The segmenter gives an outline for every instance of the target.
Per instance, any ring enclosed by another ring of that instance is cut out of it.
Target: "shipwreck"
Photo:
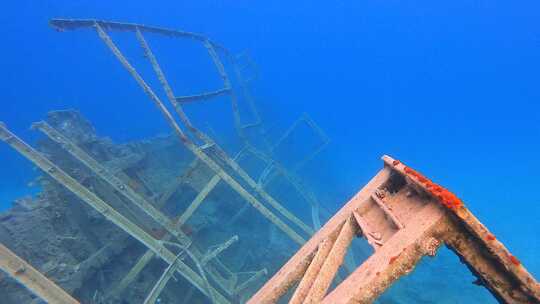
[[[310,116],[304,113],[274,141],[269,140],[268,127],[262,119],[250,87],[254,64],[247,55],[236,56],[223,46],[200,34],[136,24],[93,20],[54,19],[49,23],[57,31],[92,30],[160,111],[173,134],[121,144],[97,134],[92,124],[75,110],[52,111],[44,120],[32,124],[32,129],[44,134],[34,148],[0,122],[0,139],[34,164],[42,172],[35,181],[42,189],[36,198],[28,197],[17,200],[13,207],[0,215],[0,288],[3,303],[224,303],[372,303],[393,283],[412,271],[423,256],[436,256],[439,246],[447,245],[477,278],[476,283],[484,287],[501,303],[540,303],[540,285],[515,256],[471,213],[457,196],[401,162],[388,156],[383,156],[383,169],[335,214],[331,214],[301,175],[301,169],[329,145],[329,138]],[[148,35],[190,40],[204,47],[222,82],[222,87],[207,91],[177,95],[148,40]],[[234,154],[210,131],[204,130],[187,115],[184,108],[200,102],[229,102],[237,140]],[[152,87],[113,40],[110,32],[123,32],[134,36],[160,87]],[[299,128],[307,129],[317,142],[293,164],[285,164],[275,152],[288,145]],[[358,237],[366,241],[365,260],[358,264],[350,244]],[[310,211],[299,215],[289,208],[294,205]],[[254,236],[253,229],[265,232]]]

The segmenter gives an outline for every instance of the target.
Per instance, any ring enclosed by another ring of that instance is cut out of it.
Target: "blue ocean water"
[[[312,183],[323,188],[330,199],[329,205],[336,209],[349,198],[382,167],[380,155],[389,154],[416,168],[458,194],[475,214],[517,255],[533,274],[540,276],[539,250],[540,200],[535,192],[540,184],[540,105],[540,4],[536,1],[448,1],[444,3],[429,1],[333,1],[258,2],[248,1],[161,1],[157,2],[129,1],[22,1],[4,4],[0,12],[1,30],[0,120],[31,143],[38,136],[28,130],[30,123],[43,118],[48,110],[76,108],[95,124],[99,133],[120,141],[152,136],[169,130],[160,115],[93,33],[57,33],[47,25],[52,17],[93,18],[142,23],[202,33],[235,51],[248,50],[259,67],[260,77],[257,82],[257,95],[262,112],[268,117],[291,122],[302,112],[307,112],[328,134],[332,142],[309,170]],[[4,145],[0,145],[0,208],[8,208],[14,199],[37,190],[27,186],[36,174],[28,162]],[[183,84],[183,89],[211,87],[214,83],[195,67],[185,63],[181,68],[192,75]],[[182,62],[186,54],[175,53],[168,60]]]

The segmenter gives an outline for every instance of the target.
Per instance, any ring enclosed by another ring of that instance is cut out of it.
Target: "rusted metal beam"
[[[0,269],[27,288],[33,293],[48,303],[69,304],[77,304],[80,303],[67,293],[61,288],[42,274],[21,258],[0,243]]]
[[[413,270],[418,261],[425,256],[434,256],[439,246],[444,243],[457,254],[484,286],[502,303],[540,303],[540,286],[520,262],[478,221],[455,195],[431,181],[416,171],[389,157],[384,155],[385,168],[334,216],[289,262],[250,299],[247,303],[275,303],[297,281],[301,279],[299,286],[290,303],[312,303],[335,304],[371,303],[389,287],[397,279]],[[320,263],[318,255],[313,258],[314,247],[325,248],[329,236],[337,231],[344,218],[355,218],[361,231],[371,242],[378,241],[375,253],[371,256],[329,294],[325,296],[326,288],[316,296],[310,296],[306,287],[313,279],[313,270],[309,267],[317,268]],[[395,218],[387,215],[390,210]],[[397,218],[402,225],[396,225]],[[378,235],[370,240],[369,236]]]
[[[279,298],[303,276],[315,254],[320,243],[332,235],[338,233],[339,230],[355,209],[356,210],[363,203],[369,199],[371,194],[387,180],[391,172],[388,168],[384,168],[338,212],[289,260],[248,302],[251,304],[276,303]]]
[[[334,238],[328,238],[322,241],[318,248],[317,252],[306,271],[303,277],[294,293],[289,302],[291,304],[301,304],[304,300],[308,294],[314,282],[317,278],[320,271],[327,257],[330,252],[335,241],[335,235]]]
[[[540,285],[521,263],[473,214],[463,204],[456,206],[449,204],[447,190],[435,184],[414,170],[388,156],[383,156],[383,160],[387,166],[391,167],[419,189],[428,195],[435,201],[446,206],[449,225],[447,232],[441,235],[440,239],[446,243],[449,248],[459,255],[487,289],[500,301],[504,303],[540,303]]]
[[[416,224],[410,225],[398,232],[373,255],[358,268],[344,281],[323,299],[322,303],[370,303],[397,279],[401,276],[411,271],[419,260],[427,253],[423,251],[424,245],[422,245],[432,239],[431,235],[444,229],[443,221],[444,217],[444,210],[439,206],[431,204],[422,209],[414,219]],[[440,242],[434,242],[434,244],[440,244]]]
[[[343,225],[331,249],[319,271],[303,303],[310,304],[320,303],[320,302],[326,293],[337,273],[339,268],[343,262],[349,246],[355,233],[355,227],[358,227],[352,224],[351,218],[349,218]]]

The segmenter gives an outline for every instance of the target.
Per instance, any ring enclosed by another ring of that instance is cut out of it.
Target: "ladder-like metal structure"
[[[210,286],[202,273],[199,274],[177,257],[175,253],[167,247],[167,243],[154,237],[138,225],[127,218],[85,187],[72,177],[11,132],[3,123],[0,123],[0,139],[8,144],[55,180],[64,186],[79,198],[127,233],[150,249],[158,256],[170,265],[174,264],[173,269],[179,273],[187,280],[216,303],[232,303],[217,290]],[[188,246],[182,246],[184,251],[189,251]],[[126,188],[122,187],[120,191],[126,191]]]
[[[188,171],[197,170],[198,166],[207,166],[214,174],[181,215],[173,220],[160,211],[182,182],[182,176],[190,173],[184,172],[162,196],[148,198],[134,189],[130,177],[120,172],[114,172],[97,161],[87,152],[72,140],[45,122],[34,123],[32,127],[42,132],[87,168],[114,192],[119,194],[128,205],[129,214],[123,214],[111,204],[88,189],[45,156],[41,154],[12,133],[4,124],[0,123],[0,138],[73,193],[124,231],[146,246],[148,250],[120,282],[105,294],[105,299],[116,298],[136,279],[139,274],[155,256],[161,259],[169,265],[144,302],[154,303],[174,273],[178,273],[215,303],[229,303],[248,287],[267,273],[266,269],[251,272],[235,273],[222,263],[218,255],[238,240],[237,236],[231,237],[227,242],[211,247],[204,253],[194,243],[192,238],[182,231],[183,226],[220,182],[226,183],[260,213],[298,244],[302,245],[314,230],[299,219],[268,193],[265,188],[276,177],[283,176],[312,207],[312,217],[315,230],[320,226],[320,205],[315,195],[305,186],[296,172],[323,149],[328,143],[328,139],[322,130],[305,114],[291,126],[275,145],[267,144],[268,148],[265,152],[252,144],[246,134],[247,129],[261,127],[262,121],[248,87],[249,80],[244,79],[239,57],[235,57],[225,48],[198,34],[133,24],[93,20],[51,20],[51,26],[60,31],[82,28],[94,28],[101,39],[159,109],[182,143],[196,157]],[[144,34],[154,34],[195,40],[203,44],[223,81],[223,88],[194,95],[176,96],[149,45]],[[244,146],[234,158],[230,157],[213,139],[194,126],[183,110],[182,105],[220,97],[230,96],[236,130]],[[126,31],[133,32],[159,80],[170,104],[176,112],[176,117],[132,65],[109,36],[108,31]],[[283,143],[302,121],[321,139],[321,144],[291,170],[286,169],[273,155],[274,149]],[[255,121],[246,124],[241,120],[238,99],[224,64],[221,60],[221,56],[230,61],[244,98]],[[252,154],[265,163],[266,167],[256,182],[239,164],[242,158]],[[165,231],[163,237],[154,235],[143,220],[138,218],[133,209],[141,211]],[[240,217],[247,208],[242,208],[234,218]]]
[[[300,178],[294,173],[315,156],[328,144],[328,139],[322,130],[307,115],[303,115],[281,138],[267,153],[251,144],[245,133],[246,129],[259,126],[262,122],[251,95],[247,87],[247,81],[243,79],[240,66],[228,50],[202,35],[141,25],[94,20],[65,20],[55,19],[50,22],[54,28],[62,31],[83,28],[94,28],[102,40],[160,110],[172,128],[187,148],[203,163],[210,167],[215,174],[190,205],[178,222],[183,223],[199,206],[220,181],[225,182],[245,199],[247,203],[253,206],[294,241],[299,244],[306,242],[302,234],[309,236],[315,231],[299,219],[285,208],[266,191],[264,186],[277,176],[281,175],[292,185],[311,206],[313,223],[316,229],[320,227],[320,204],[314,194],[302,183]],[[192,95],[179,97],[175,95],[162,69],[144,36],[145,33],[159,34],[171,37],[188,38],[202,43],[207,50],[223,82],[223,89]],[[183,110],[183,104],[205,100],[226,95],[230,97],[235,125],[238,134],[245,146],[236,158],[232,158],[210,137],[194,126]],[[115,44],[106,31],[133,31],[146,57],[149,61],[165,92],[168,100],[175,110],[181,124],[188,130],[189,134],[184,133],[177,120]],[[305,122],[321,140],[321,144],[290,171],[280,164],[272,155],[273,150],[289,137],[300,122]],[[231,81],[218,52],[231,62],[245,99],[255,119],[253,123],[243,123],[240,116],[238,98],[232,86]],[[254,155],[268,165],[257,182],[235,161],[248,154]],[[150,259],[143,256],[140,261],[116,290],[120,290],[136,277],[137,270],[142,268]],[[295,227],[283,221],[280,217],[285,219]],[[277,216],[271,209],[278,211]],[[267,178],[270,172],[273,175]]]
[[[193,125],[183,110],[182,103],[178,101],[156,58],[142,33],[153,33],[176,37],[190,38],[203,43],[214,63],[223,81],[225,90],[231,98],[234,119],[237,132],[246,145],[250,145],[243,130],[248,127],[241,122],[237,97],[232,89],[229,77],[217,53],[217,49],[231,58],[229,51],[205,37],[197,34],[151,27],[141,25],[92,20],[52,20],[51,25],[55,28],[61,30],[70,30],[80,28],[94,28],[102,40],[155,104],[156,104],[171,127],[186,147],[201,161],[213,170],[220,180],[226,183],[292,239],[299,244],[303,244],[305,240],[296,230],[277,216],[265,205],[267,204],[294,225],[303,233],[310,235],[314,231],[286,209],[252,179],[233,158],[229,157],[225,151],[212,139]],[[164,90],[180,121],[193,137],[186,134],[167,107],[145,81],[119,49],[105,30],[131,31],[135,33],[140,45],[151,64]],[[207,98],[208,94],[198,94]],[[242,183],[247,184],[248,188],[244,187]],[[241,180],[237,180],[234,176],[238,176]]]
[[[170,220],[167,216],[157,209],[154,205],[117,177],[100,164],[84,151],[45,122],[44,121],[32,124],[32,129],[37,129],[43,132],[50,139],[62,146],[65,150],[82,163],[111,187],[123,196],[130,202],[144,212],[154,220],[170,234],[163,239],[168,242],[172,236],[176,238],[182,246],[189,247],[195,258],[199,260],[210,260],[217,257],[217,253],[210,258],[206,256],[195,247],[190,247],[192,240],[181,229],[192,213],[188,211],[184,212],[178,220],[174,221]],[[223,277],[217,269],[213,265],[209,264],[207,270],[212,277],[219,285],[223,289],[227,291],[232,290],[236,283],[233,273],[221,263],[218,265],[227,272],[228,278]],[[148,262],[154,255],[150,249],[141,259]],[[221,251],[232,245],[232,242],[227,242],[225,247]],[[145,265],[135,266],[136,269],[142,269]],[[231,239],[238,240],[237,235]],[[205,193],[204,189],[201,193]]]
[[[337,304],[342,303],[371,303],[395,281],[412,270],[423,256],[434,256],[439,246],[445,244],[458,255],[478,279],[478,283],[484,286],[502,303],[540,303],[540,285],[525,268],[465,206],[454,194],[434,183],[416,171],[389,157],[383,156],[385,167],[316,233],[247,303],[252,304],[276,303],[293,285],[298,284],[288,303],[319,303]],[[363,236],[373,248],[374,253],[351,274],[331,291],[329,289],[342,263],[349,244],[356,235]]]

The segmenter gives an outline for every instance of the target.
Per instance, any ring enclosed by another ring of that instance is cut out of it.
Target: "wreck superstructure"
[[[17,201],[12,209],[0,217],[0,261],[0,268],[10,275],[0,282],[7,303],[47,301],[53,303],[275,303],[288,291],[291,303],[368,303],[373,301],[393,282],[410,271],[423,255],[434,256],[439,245],[446,244],[456,252],[499,301],[506,303],[535,303],[539,301],[539,284],[486,228],[448,192],[397,161],[384,156],[385,167],[374,179],[324,225],[328,212],[300,176],[299,170],[319,153],[330,142],[324,131],[305,113],[274,141],[265,135],[267,130],[250,89],[250,80],[243,73],[252,63],[244,56],[234,56],[228,49],[199,34],[135,24],[94,20],[54,19],[50,25],[58,31],[92,29],[160,112],[172,129],[172,135],[122,144],[98,136],[90,123],[73,110],[51,112],[44,121],[34,123],[31,128],[45,135],[35,149],[12,132],[0,122],[0,138],[44,172],[37,181],[44,189],[37,199],[25,198]],[[175,93],[173,79],[168,78],[148,39],[151,35],[190,40],[204,47],[222,82],[222,88],[179,96]],[[213,133],[204,132],[184,109],[194,103],[219,102],[229,101],[238,146],[231,152],[218,143]],[[125,55],[112,37],[111,32],[124,32],[134,36],[159,85],[155,88]],[[276,153],[304,125],[319,142],[293,164],[286,165]],[[362,235],[375,252],[358,268],[348,247],[356,235]],[[295,193],[294,200],[279,194],[285,186]],[[289,208],[300,205],[310,210],[298,215]],[[19,288],[12,279],[27,287],[33,294]],[[300,247],[299,251],[286,264],[285,261]],[[241,108],[249,112],[249,123]],[[294,294],[289,290],[298,283]],[[281,268],[271,280],[267,278]]]
[[[500,303],[540,303],[540,285],[525,268],[485,226],[468,210],[460,199],[448,190],[436,184],[415,170],[388,156],[383,156],[384,168],[317,232],[247,303],[253,304],[257,303],[275,303],[289,291],[294,290],[287,303],[372,303],[395,281],[411,272],[423,256],[435,256],[439,247],[444,244],[452,250],[477,278],[477,284],[487,288]],[[373,254],[360,265],[347,278],[330,288],[351,242],[357,236],[362,237],[373,247]]]
[[[217,189],[226,200],[243,201],[226,222],[229,226],[249,214],[251,205],[278,230],[290,239],[288,246],[304,243],[320,223],[320,205],[316,197],[304,184],[296,172],[329,142],[323,131],[305,114],[274,143],[265,140],[261,148],[252,143],[247,132],[264,126],[258,113],[237,57],[233,57],[227,50],[201,35],[138,25],[92,20],[52,20],[51,25],[58,30],[91,27],[158,108],[171,127],[183,152],[172,167],[179,171],[175,175],[153,183],[147,181],[154,178],[137,170],[137,166],[111,166],[98,158],[114,159],[109,150],[92,146],[100,143],[86,122],[73,111],[52,112],[48,120],[33,124],[33,129],[43,132],[47,136],[46,148],[55,147],[53,153],[35,150],[15,135],[4,125],[0,126],[3,140],[31,161],[49,177],[44,179],[62,185],[74,196],[122,231],[123,239],[128,235],[148,249],[122,278],[116,281],[109,290],[95,289],[92,301],[121,301],[127,288],[139,281],[146,266],[156,258],[164,261],[167,266],[144,298],[144,303],[155,303],[169,282],[177,273],[213,303],[229,303],[239,301],[246,297],[246,291],[268,273],[267,268],[233,270],[220,258],[231,246],[243,240],[233,232],[226,236],[219,232],[220,242],[202,245],[207,238],[198,241],[188,223],[197,217],[197,211],[204,208],[204,203]],[[225,86],[219,90],[184,96],[175,96],[169,82],[144,36],[154,34],[177,38],[186,38],[203,44]],[[236,131],[242,145],[233,158],[213,139],[197,128],[183,110],[183,105],[224,96],[229,97]],[[163,102],[118,48],[106,31],[132,31],[166,94],[168,103]],[[273,151],[285,142],[302,122],[320,138],[320,144],[290,169],[286,169],[273,155]],[[275,181],[287,182],[311,207],[315,227],[305,224],[266,190]],[[188,199],[177,203],[174,212],[163,210],[186,183],[192,185],[190,193],[196,192]],[[254,158],[264,165],[257,178],[253,178],[239,163],[248,158]],[[245,103],[255,121],[247,124],[242,121],[236,90],[241,92]],[[90,266],[96,268],[105,266],[111,253],[106,246],[89,258],[103,264]],[[222,57],[230,62],[237,82],[235,88],[225,68]],[[150,167],[150,161],[161,163],[149,151],[139,157]],[[137,152],[123,151],[131,158],[137,158]],[[95,179],[97,183],[90,186],[84,183]],[[77,176],[81,172],[85,173],[84,180]],[[165,182],[169,187],[159,188]],[[70,159],[67,168],[65,159]],[[108,248],[116,252],[121,249]],[[230,194],[222,195],[223,190]],[[251,251],[248,245],[245,252]],[[252,244],[251,248],[260,246]]]

